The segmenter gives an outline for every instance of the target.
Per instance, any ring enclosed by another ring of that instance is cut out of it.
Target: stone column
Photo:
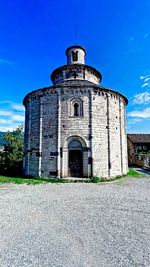
[[[42,98],[40,98],[39,109],[40,109],[39,116],[39,168],[38,173],[39,171],[39,176],[41,176],[42,158],[42,136],[43,126],[42,128],[43,120],[43,109]]]
[[[57,139],[57,152],[58,150],[57,159],[57,177],[60,178],[61,176],[61,164],[62,166],[61,161],[62,159],[60,154],[61,150],[60,152],[61,142],[60,140],[61,136],[61,107],[60,92],[58,92],[57,105],[57,117],[58,115],[57,120],[57,136],[58,134]]]
[[[122,126],[121,112],[121,100],[119,96],[119,120],[120,134],[120,152],[121,166],[121,174],[123,174],[123,156],[122,149],[123,151],[122,146],[122,140],[123,142],[122,137],[122,128],[123,124]]]
[[[107,93],[107,133],[108,147],[108,177],[112,176],[111,175],[111,156],[110,152],[111,154],[110,149],[110,108],[109,101],[110,97]]]
[[[92,108],[93,100],[93,92],[91,91],[89,91],[89,145],[88,160],[88,177],[93,177],[93,144],[92,140],[93,136],[92,133],[93,135],[93,126],[92,122],[93,124],[92,120],[93,112]]]
[[[26,119],[26,127],[25,131],[26,137],[25,142],[27,142],[26,148],[25,151],[24,166],[25,169],[26,167],[25,171],[25,175],[28,175],[26,176],[30,175],[30,148],[31,132],[31,102],[29,98],[29,101],[27,105],[30,107],[27,107],[26,105],[26,113],[28,113]]]

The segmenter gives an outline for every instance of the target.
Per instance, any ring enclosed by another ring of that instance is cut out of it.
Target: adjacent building
[[[129,134],[127,135],[128,153],[128,160],[129,166],[135,165],[141,167],[150,167],[150,134]]]

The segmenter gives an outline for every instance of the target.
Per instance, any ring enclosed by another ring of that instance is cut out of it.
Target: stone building
[[[128,155],[128,162],[129,166],[135,165],[141,167],[146,167],[150,168],[150,134],[128,134],[127,137]]]
[[[126,119],[126,111],[127,99],[121,94],[115,91],[99,85],[102,79],[101,73],[93,67],[85,64],[85,58],[86,52],[84,48],[80,46],[71,46],[66,50],[67,64],[56,69],[51,73],[52,86],[34,91],[26,95],[23,102],[26,108],[25,123],[25,144],[24,171],[25,175],[30,176],[55,177],[91,177],[96,176],[110,178],[127,173],[128,168],[127,159]]]

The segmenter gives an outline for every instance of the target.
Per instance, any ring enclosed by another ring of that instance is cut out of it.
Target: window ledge
[[[84,116],[69,116],[69,118],[84,118]]]

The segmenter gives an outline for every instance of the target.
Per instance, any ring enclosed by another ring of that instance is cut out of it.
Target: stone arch
[[[83,147],[87,147],[87,142],[86,144],[85,138],[84,140],[81,136],[75,135],[71,136],[69,136],[66,140],[64,144],[64,148],[68,148],[69,143],[74,140],[76,140],[80,142],[82,146]]]
[[[78,177],[88,177],[88,147],[86,141],[81,136],[73,135],[74,136],[69,136],[65,141],[63,149],[63,161],[62,176],[65,177],[75,176]],[[77,143],[79,143],[79,147],[78,145]]]
[[[70,100],[69,111],[69,116],[74,117],[82,117],[83,115],[83,101],[79,98],[73,98]]]

